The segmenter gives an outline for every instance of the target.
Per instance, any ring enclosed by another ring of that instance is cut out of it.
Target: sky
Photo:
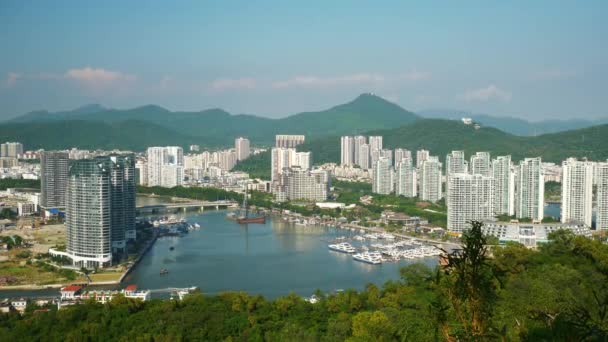
[[[340,1],[229,1],[52,1],[2,0],[0,6],[0,120],[34,110],[67,110],[95,102],[113,108],[130,108],[148,104],[156,104],[172,110],[194,111],[219,107],[231,112],[280,117],[299,112],[325,109],[351,100],[362,92],[373,92],[410,110],[450,109],[530,119],[608,118],[608,1]]]

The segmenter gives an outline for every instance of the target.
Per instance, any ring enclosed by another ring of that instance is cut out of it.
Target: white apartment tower
[[[419,168],[421,167],[423,161],[427,160],[429,158],[430,154],[428,150],[427,150],[421,149],[423,150],[418,150],[416,154],[416,167]]]
[[[183,170],[184,162],[183,151],[181,147],[173,146],[167,147],[149,147],[147,151],[147,166],[148,170],[147,174],[148,178],[147,182],[148,186],[155,186],[170,187],[182,185],[183,181]]]
[[[398,148],[394,150],[394,164],[396,165],[401,162],[403,161],[407,161],[411,166],[412,164],[412,152],[406,149]]]
[[[358,159],[360,168],[365,169],[365,170],[370,169],[371,164],[370,163],[371,158],[370,153],[370,148],[369,144],[362,144],[359,149],[359,157]]]
[[[244,160],[248,158],[250,154],[250,141],[247,139],[242,137],[238,137],[240,138],[235,139],[235,148],[237,160],[240,161]]]
[[[484,176],[488,177],[492,176],[491,161],[490,152],[478,152],[470,158],[470,164],[471,174]]]
[[[354,164],[357,165],[361,166],[360,155],[361,146],[367,144],[367,138],[364,136],[355,136],[354,139]]]
[[[383,149],[383,137],[381,136],[369,136],[369,139],[370,151],[381,150]]]
[[[526,158],[518,164],[515,180],[516,195],[515,200],[515,212],[517,218],[528,218],[539,221],[543,219],[544,215],[544,178],[541,158]]]
[[[436,202],[442,198],[442,165],[436,156],[429,156],[426,160],[422,161],[419,172],[420,172],[420,197],[422,201]]]
[[[597,188],[597,207],[596,226],[596,230],[608,230],[608,162],[602,162],[596,164],[596,171],[595,169]]]
[[[451,153],[447,154],[446,159],[446,181],[450,174],[455,173],[468,173],[468,164],[465,159],[465,155],[464,151],[452,151]]]
[[[372,174],[372,192],[380,194],[390,194],[392,186],[391,175],[391,167],[389,159],[384,157],[380,157],[377,162],[373,165]]]
[[[515,187],[515,174],[512,169],[511,160],[511,155],[499,156],[492,161],[492,173],[494,180],[494,213],[497,215],[507,215],[511,216],[514,215]]]
[[[447,186],[448,190],[448,220],[447,224],[448,230],[460,233],[470,228],[470,221],[474,220],[479,221],[487,220],[493,218],[494,207],[493,178],[480,175],[473,175],[466,173],[455,173],[450,176]]]
[[[355,139],[351,136],[341,136],[341,166],[350,166],[354,165],[355,153]]]
[[[407,197],[417,197],[417,176],[416,169],[411,163],[411,159],[406,159],[401,161],[396,164],[396,188],[395,190],[397,195]]]
[[[303,135],[276,135],[275,138],[275,147],[282,148],[294,148],[299,145],[303,144],[305,141],[305,136]]]
[[[298,152],[293,148],[272,148],[271,153],[271,182],[280,181],[280,177],[286,169],[295,166],[297,166],[304,170],[310,169],[311,161],[311,152]]]
[[[592,226],[592,207],[594,162],[580,161],[570,158],[562,162],[562,192],[561,223],[581,223],[588,227]]]

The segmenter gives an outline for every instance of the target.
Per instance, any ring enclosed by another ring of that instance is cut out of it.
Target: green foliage
[[[40,189],[40,180],[19,179],[7,178],[3,178],[5,179],[0,179],[0,190],[5,190],[9,188],[27,188]]]
[[[269,151],[263,152],[256,155],[251,156],[245,160],[239,162],[233,169],[233,171],[240,171],[247,172],[251,178],[259,178],[265,180],[271,180],[271,153],[269,149]]]
[[[473,221],[471,230],[462,237],[463,248],[447,254],[448,265],[432,269],[419,263],[401,269],[401,280],[387,282],[382,288],[370,284],[361,292],[350,290],[333,294],[317,293],[320,302],[311,304],[294,294],[272,300],[237,292],[228,292],[213,296],[194,294],[186,297],[184,301],[156,301],[140,302],[119,296],[106,305],[91,302],[45,313],[35,313],[29,310],[23,315],[15,314],[0,315],[0,341],[30,340],[130,340],[298,341],[604,341],[608,336],[608,246],[596,241],[576,236],[569,232],[560,231],[550,234],[551,241],[538,250],[531,250],[519,244],[510,243],[503,247],[495,247],[490,258],[486,239],[481,233],[480,224]]]
[[[0,219],[13,219],[17,217],[17,213],[8,208],[2,208],[0,211]]]

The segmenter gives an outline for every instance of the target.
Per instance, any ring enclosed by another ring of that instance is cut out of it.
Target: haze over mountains
[[[584,120],[558,121],[532,124],[520,119],[485,116],[472,117],[483,126],[478,130],[459,122],[466,112],[424,112],[418,115],[380,97],[370,94],[362,94],[350,102],[317,112],[305,112],[278,119],[273,119],[250,115],[233,115],[221,109],[210,109],[197,112],[172,112],[158,106],[150,105],[124,110],[108,109],[98,105],[89,105],[70,111],[51,113],[44,111],[31,112],[0,124],[0,139],[21,141],[30,149],[40,148],[53,149],[74,147],[85,148],[122,148],[140,151],[151,145],[179,145],[198,144],[209,147],[232,146],[235,136],[247,136],[254,145],[272,145],[276,134],[306,134],[307,146],[312,150],[316,161],[337,161],[339,150],[339,136],[349,134],[376,134],[385,136],[385,143],[387,147],[428,148],[434,154],[443,155],[449,151],[462,149],[468,152],[485,151],[514,154],[514,158],[539,155],[558,162],[562,157],[575,156],[601,159],[608,157],[604,141],[608,133],[608,125],[599,125],[579,130],[529,137],[534,133],[570,129],[593,124]],[[445,116],[451,120],[424,118]]]

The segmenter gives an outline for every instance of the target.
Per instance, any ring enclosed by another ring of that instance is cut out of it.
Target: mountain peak
[[[88,114],[100,112],[108,109],[99,104],[88,104],[77,108],[71,111],[72,113],[79,114]]]

